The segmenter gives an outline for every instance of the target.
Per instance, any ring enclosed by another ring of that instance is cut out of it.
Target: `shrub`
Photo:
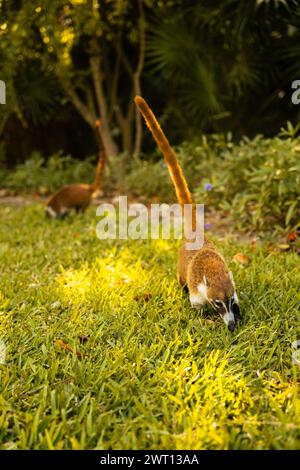
[[[23,163],[16,166],[14,172],[9,172],[2,170],[1,174],[3,175],[2,184],[5,187],[18,190],[36,190],[41,187],[45,187],[53,191],[66,184],[72,183],[76,181],[81,182],[90,182],[95,170],[95,161],[94,157],[90,157],[83,162],[73,159],[70,155],[64,156],[61,151],[53,155],[46,161],[39,152],[33,152],[31,156]]]
[[[274,226],[288,227],[297,224],[299,218],[300,196],[300,139],[284,132],[284,135],[267,139],[260,135],[251,140],[243,138],[239,144],[235,145],[228,139],[220,146],[214,162],[210,159],[211,166],[209,177],[213,187],[212,191],[206,192],[203,184],[195,188],[195,193],[197,200],[213,205],[231,212],[240,226],[269,231]],[[203,170],[207,169],[207,162],[199,162],[196,166],[196,174],[204,174]]]
[[[197,202],[229,212],[234,218],[238,227],[269,232],[275,228],[289,228],[299,223],[300,191],[300,138],[296,136],[296,130],[288,124],[288,130],[273,138],[265,138],[259,135],[251,140],[245,137],[238,143],[233,142],[230,134],[203,136],[200,143],[185,142],[175,150],[182,166],[191,190]],[[92,182],[95,172],[96,156],[88,158],[83,162],[74,159],[59,152],[53,156],[46,162],[39,153],[35,152],[24,164],[18,165],[13,173],[0,168],[0,175],[3,186],[19,190],[35,190],[42,186],[46,187],[53,191],[65,184],[76,182]],[[156,196],[163,202],[175,201],[175,196],[166,165],[160,154],[157,153],[150,158],[132,158],[125,154],[110,160],[109,165],[103,180],[103,188],[105,192],[112,191],[128,193],[149,198]]]

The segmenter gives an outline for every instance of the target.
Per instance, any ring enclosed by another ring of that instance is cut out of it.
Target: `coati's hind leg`
[[[76,213],[84,213],[87,208],[89,205],[89,203],[84,203],[86,204],[82,204],[75,206],[75,209]]]
[[[183,287],[186,285],[186,282],[181,275],[180,270],[178,267],[177,274],[177,280],[179,284]]]
[[[177,280],[180,285],[182,288],[185,294],[189,294],[189,291],[186,281],[183,280],[180,275],[179,270],[177,273]]]
[[[183,290],[185,294],[189,294],[189,290],[187,284],[183,284],[182,287]]]

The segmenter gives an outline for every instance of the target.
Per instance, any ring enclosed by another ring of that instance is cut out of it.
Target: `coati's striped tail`
[[[104,168],[107,158],[105,148],[104,146],[100,128],[101,124],[101,120],[97,120],[95,123],[95,131],[99,147],[99,159],[97,164],[95,181],[93,185],[92,185],[94,190],[100,189],[102,178]]]
[[[171,147],[169,142],[161,128],[152,111],[144,99],[137,95],[134,99],[135,103],[143,116],[153,136],[164,156],[171,176],[172,181],[175,187],[176,193],[178,200],[181,205],[188,204],[192,204],[192,198],[182,171],[175,154]]]

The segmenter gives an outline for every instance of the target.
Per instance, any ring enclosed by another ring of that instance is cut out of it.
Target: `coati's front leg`
[[[86,209],[87,209],[90,204],[90,199],[83,201],[79,204],[78,204],[74,207],[77,214],[78,213],[84,213]]]
[[[78,205],[74,207],[75,209],[75,211],[77,214],[82,213],[85,211],[85,207],[84,209],[81,205]]]

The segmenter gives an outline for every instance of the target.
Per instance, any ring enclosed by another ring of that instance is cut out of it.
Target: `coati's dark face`
[[[236,293],[235,293],[230,297],[223,300],[213,299],[208,301],[219,314],[228,327],[229,331],[233,332],[241,319],[240,310]]]
[[[203,275],[203,281],[197,285],[197,292],[190,292],[190,300],[193,307],[197,308],[201,308],[207,303],[211,305],[219,314],[228,327],[229,331],[233,332],[241,318],[238,298],[236,293],[234,280],[231,273],[228,273],[221,278],[212,280]]]

